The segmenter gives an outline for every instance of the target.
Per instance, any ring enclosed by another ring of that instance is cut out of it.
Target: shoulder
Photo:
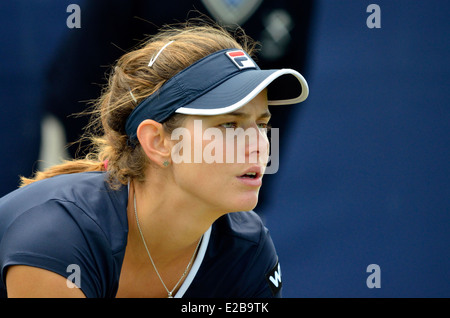
[[[259,215],[252,211],[247,212],[236,212],[225,215],[214,224],[213,232],[222,243],[222,249],[226,249],[232,252],[236,256],[240,254],[246,261],[246,265],[253,268],[254,271],[258,270],[265,271],[276,264],[278,259],[277,253],[268,229],[265,226]]]
[[[38,182],[17,190],[0,200],[0,278],[0,290],[4,288],[6,269],[12,265],[26,265],[46,269],[63,276],[68,276],[67,267],[72,264],[77,264],[85,274],[82,276],[85,294],[100,296],[98,289],[87,290],[93,286],[102,286],[101,290],[106,291],[116,265],[116,254],[120,254],[125,246],[127,229],[126,210],[127,197],[121,192],[115,192],[105,187],[102,175],[95,173],[60,176]]]
[[[278,265],[278,256],[268,230],[264,225],[260,217],[255,212],[235,212],[222,216],[213,225],[207,251],[199,274],[199,278],[186,296],[205,297],[202,290],[208,290],[208,297],[271,297],[279,295],[279,289],[272,291],[267,277]]]
[[[94,280],[101,283],[102,279],[101,267],[105,266],[106,271],[108,267],[106,263],[112,263],[110,245],[102,230],[78,207],[71,202],[58,200],[51,200],[33,207],[16,217],[2,235],[0,243],[0,289],[4,289],[9,268],[16,267],[13,265],[23,265],[46,270],[68,278],[70,266],[75,264],[81,267],[84,273],[81,279],[86,279],[83,288],[87,295],[99,295],[97,290],[90,289]]]
[[[126,212],[127,198],[126,186],[117,191],[110,189],[105,179],[105,173],[99,172],[85,172],[58,176],[36,182],[12,192],[6,196],[0,199],[0,241],[8,226],[23,215],[29,218],[40,213],[45,221],[57,217],[61,218],[68,217],[77,222],[92,222],[96,224],[109,236],[109,232],[121,228],[127,228]]]
[[[213,229],[217,234],[231,236],[237,239],[245,240],[250,244],[259,244],[265,237],[268,232],[267,228],[264,225],[259,215],[252,211],[246,212],[236,212],[227,214],[218,219],[214,224]]]
[[[0,199],[0,212],[5,213],[10,210],[21,211],[26,210],[34,206],[51,199],[58,199],[62,200],[82,203],[82,201],[89,197],[87,194],[94,195],[105,189],[105,174],[100,172],[88,172],[84,173],[65,174],[38,181],[24,187],[18,189],[1,198]]]

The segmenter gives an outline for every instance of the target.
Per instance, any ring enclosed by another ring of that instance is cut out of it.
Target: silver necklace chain
[[[168,294],[168,298],[173,298],[173,291],[176,289],[187,273],[190,267],[199,247],[203,236],[200,238],[198,242],[195,250],[185,270],[179,280],[171,291],[168,289],[155,265],[148,248],[144,237],[141,229],[137,213],[136,202],[136,198],[135,193],[133,194],[134,198],[134,209],[136,221],[138,229],[145,248],[147,252],[149,258],[157,275],[163,286]]]

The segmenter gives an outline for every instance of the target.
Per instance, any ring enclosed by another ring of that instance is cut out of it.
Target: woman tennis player
[[[164,28],[144,44],[120,58],[111,72],[108,85],[97,102],[93,124],[99,127],[92,139],[92,152],[86,158],[68,161],[36,174],[33,179],[22,178],[22,187],[0,199],[0,296],[8,297],[281,297],[281,274],[276,251],[266,228],[254,212],[268,157],[268,141],[266,130],[270,118],[269,105],[295,104],[304,100],[308,94],[307,83],[299,73],[291,69],[261,70],[251,57],[255,44],[246,37],[235,38],[219,27],[202,25]],[[247,137],[244,143],[237,142],[239,132],[229,139],[225,133],[231,130],[256,131],[257,141]],[[288,81],[295,81],[298,88],[284,96],[277,87]],[[199,159],[196,149],[202,154],[211,153],[216,160]],[[240,161],[235,158],[241,149],[246,160]],[[205,139],[206,131],[214,133]]]

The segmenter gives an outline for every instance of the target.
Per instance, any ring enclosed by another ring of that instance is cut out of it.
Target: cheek
[[[184,164],[185,163],[174,166],[174,176],[177,188],[186,196],[195,203],[201,203],[215,210],[225,212],[230,212],[244,208],[242,202],[249,201],[241,198],[240,192],[236,190],[237,180],[230,176],[230,173],[226,171],[228,165],[224,164],[205,164],[207,163],[198,164],[194,163]]]
[[[214,165],[218,164],[235,163],[236,161],[235,154],[237,153],[236,149],[237,149],[235,144],[231,142],[227,142],[224,138],[219,138],[212,141],[204,142],[203,145],[203,158],[204,162],[210,164]],[[214,167],[214,169],[219,170],[219,167]]]
[[[171,153],[171,158],[173,162],[177,164],[180,163],[222,163],[226,162],[225,158],[227,157],[226,151],[233,152],[233,148],[225,146],[226,141],[221,131],[216,128],[210,128],[202,133],[195,132],[186,129],[177,131],[177,135],[172,137],[173,143]]]

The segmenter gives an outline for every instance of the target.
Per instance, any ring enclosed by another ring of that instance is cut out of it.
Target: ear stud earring
[[[169,161],[167,160],[166,159],[163,163],[164,167],[167,167],[169,165]]]

